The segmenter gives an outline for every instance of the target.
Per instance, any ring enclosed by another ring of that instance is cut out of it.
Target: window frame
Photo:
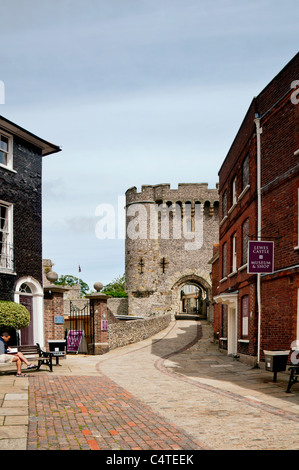
[[[6,154],[7,159],[6,163],[1,163],[0,161],[0,167],[8,169],[13,170],[13,137],[0,129],[0,140],[1,142],[1,137],[3,137],[8,140],[8,151],[5,150],[0,147],[0,152],[2,152]]]
[[[241,329],[241,339],[248,340],[249,336],[249,295],[247,294],[241,297],[241,325],[240,323]],[[245,303],[246,300],[246,305]]]
[[[242,162],[242,192],[249,184],[250,186],[250,157],[249,153],[247,153]],[[244,168],[245,170],[245,164],[247,168],[247,172],[245,173]],[[245,174],[246,174],[246,180],[245,178]],[[245,180],[244,182],[244,178]]]
[[[227,201],[227,190],[225,190],[222,195],[222,218],[224,218],[226,217],[228,212]]]
[[[237,271],[237,238],[236,231],[232,236],[231,243],[232,257],[231,272],[233,273]]]
[[[228,273],[227,266],[227,242],[224,242],[222,246],[222,279],[224,279],[226,278]]]
[[[250,227],[249,218],[247,218],[243,221],[242,226],[242,265],[244,265],[248,263],[248,245],[249,239]],[[244,228],[246,223],[248,223],[247,233],[245,233],[245,232]],[[246,239],[245,240],[245,235],[246,235]],[[245,243],[246,241],[246,245],[245,247]]]
[[[4,207],[6,210],[7,228],[4,230],[1,229],[1,223],[0,226],[0,232],[6,234],[1,238],[0,245],[0,272],[14,272],[14,260],[13,237],[13,204],[0,200],[0,207]],[[3,259],[6,260],[6,266],[2,266]],[[4,243],[5,244],[4,251],[3,248]]]
[[[237,176],[236,176],[232,179],[231,186],[231,205],[232,207],[237,204],[237,199],[238,201],[237,194]]]

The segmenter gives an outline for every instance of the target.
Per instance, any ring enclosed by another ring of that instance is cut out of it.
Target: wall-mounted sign
[[[274,269],[274,242],[270,241],[248,241],[248,263],[247,272],[251,274],[263,274],[272,273]]]
[[[57,324],[64,324],[64,316],[60,315],[58,315],[54,317],[54,323]]]
[[[108,320],[101,320],[101,330],[103,331],[107,331],[108,329]]]

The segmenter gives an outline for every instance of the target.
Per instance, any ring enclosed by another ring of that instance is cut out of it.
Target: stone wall
[[[111,312],[115,315],[128,315],[128,299],[126,298],[109,298],[107,301],[107,305]]]
[[[171,314],[164,314],[166,315],[154,316],[145,318],[142,320],[138,320],[122,321],[109,325],[109,349],[113,349],[143,340],[154,335],[168,326],[171,321]]]

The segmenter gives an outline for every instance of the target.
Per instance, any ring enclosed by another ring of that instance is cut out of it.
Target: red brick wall
[[[53,292],[51,294],[45,291],[44,298],[44,326],[45,344],[48,348],[48,340],[63,340],[64,338],[65,328],[64,324],[55,324],[55,315],[62,315],[64,310],[63,297],[63,293]]]
[[[262,334],[261,343],[262,349],[271,350],[276,350],[280,349],[285,350],[290,349],[292,341],[296,340],[297,306],[297,289],[296,280],[299,281],[299,274],[293,273],[287,271],[273,277],[269,276],[264,279],[262,283],[262,303],[261,326]]]
[[[238,270],[236,274],[229,276],[232,270],[231,262],[232,254],[232,234],[237,233],[237,268],[242,266],[242,222],[249,217],[250,229],[250,239],[257,239],[257,198],[256,133],[254,121],[255,113],[260,113],[262,131],[261,138],[262,170],[262,238],[275,241],[275,262],[274,269],[285,271],[262,278],[262,348],[274,349],[289,348],[291,343],[295,339],[297,315],[297,290],[296,281],[298,274],[298,268],[294,268],[291,273],[285,268],[298,265],[299,250],[293,250],[298,244],[298,189],[299,183],[298,166],[298,156],[293,153],[299,149],[299,105],[294,105],[291,101],[291,82],[299,79],[299,53],[269,84],[252,102],[235,139],[219,172],[220,214],[222,214],[222,193],[227,190],[228,211],[231,205],[231,181],[237,175],[237,195],[241,193],[241,166],[246,153],[250,154],[250,189],[221,223],[219,233],[219,259],[213,268],[213,295],[238,291],[238,339],[241,333],[241,299],[243,295],[249,295],[249,343],[238,343],[238,353],[257,355],[257,315],[256,276],[247,274],[247,269]],[[222,246],[227,242],[228,277],[220,282],[222,275]],[[215,306],[214,313],[215,322],[214,333],[222,331],[221,318],[221,306]]]

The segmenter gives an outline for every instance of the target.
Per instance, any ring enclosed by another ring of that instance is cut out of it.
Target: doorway
[[[21,344],[24,345],[30,345],[34,344],[33,329],[33,302],[32,293],[30,287],[25,284],[20,287],[20,289],[22,293],[25,287],[27,291],[27,292],[20,295],[19,302],[20,304],[25,306],[29,312],[30,314],[30,322],[28,326],[22,329],[21,334]]]
[[[18,331],[18,335],[20,338],[20,345],[26,345],[39,343],[42,348],[44,345],[44,321],[43,314],[44,310],[43,299],[43,289],[39,282],[30,276],[24,276],[17,281],[15,288],[14,301],[25,306],[30,314],[30,324],[25,328]]]
[[[180,319],[187,319],[191,316],[196,319],[206,319],[208,315],[208,310],[211,287],[205,279],[195,274],[192,274],[181,277],[172,287],[173,297],[173,307],[175,318]]]

